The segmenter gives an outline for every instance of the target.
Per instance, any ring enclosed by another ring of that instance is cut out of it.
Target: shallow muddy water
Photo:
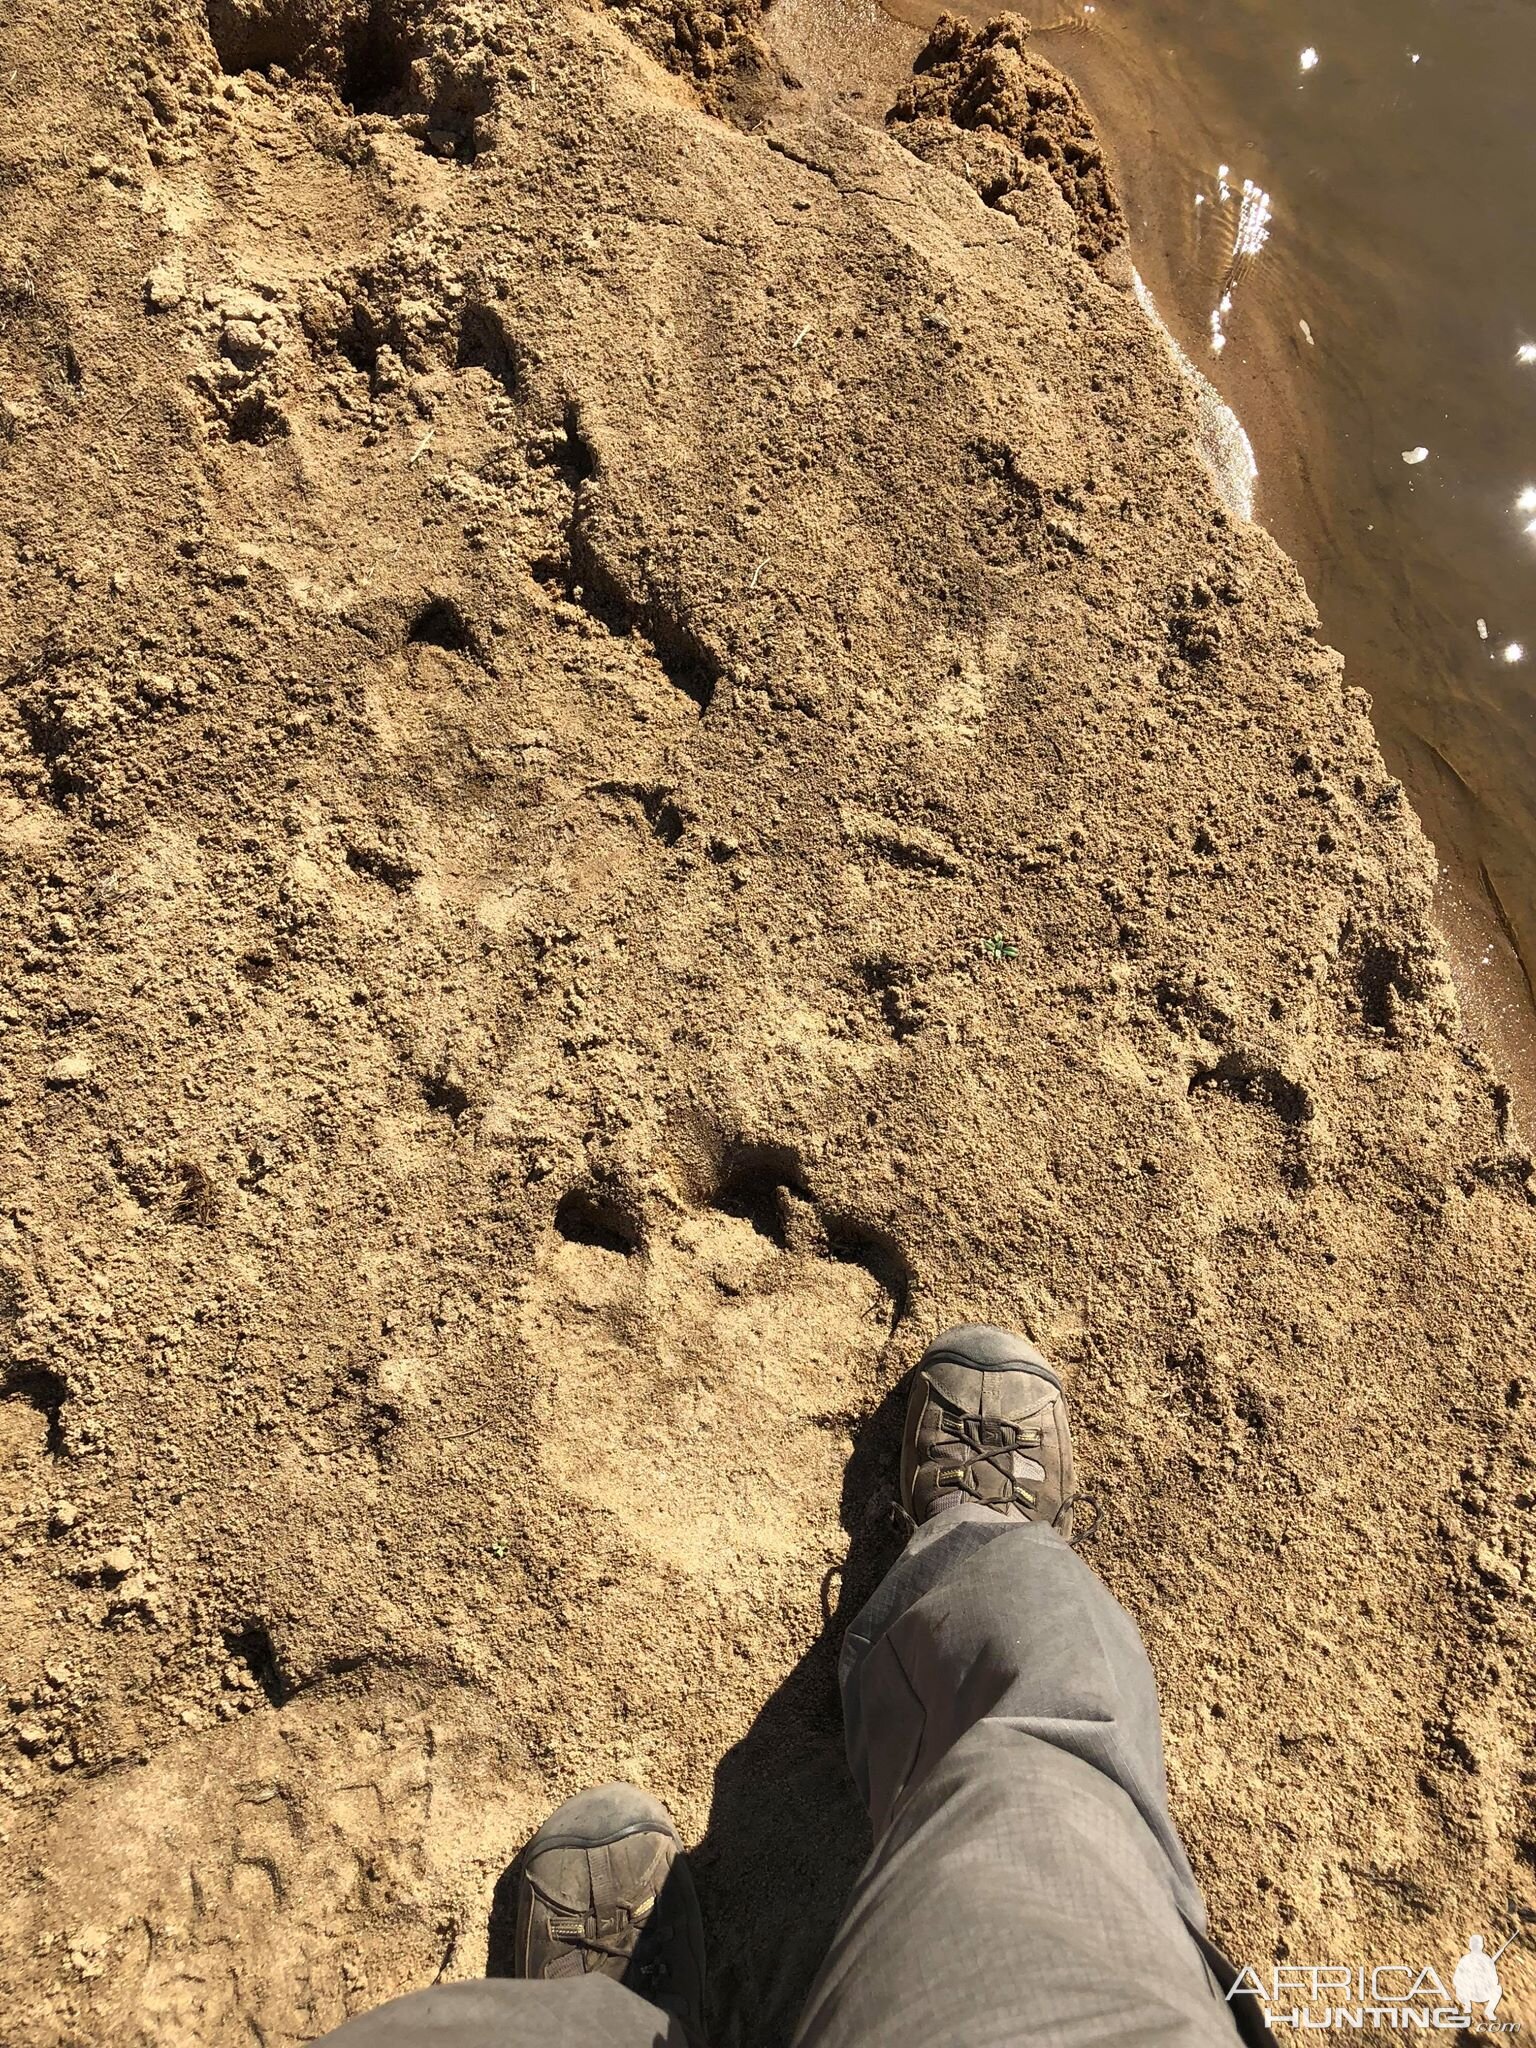
[[[1407,785],[1442,857],[1441,911],[1471,1010],[1530,1100],[1536,1102],[1536,721],[1536,122],[1536,6],[1525,0],[1104,0],[1037,23],[1038,46],[1079,83],[1111,152],[1132,226],[1132,255],[1170,329],[1240,415],[1258,456],[1258,514],[1302,567],[1330,638],[1372,700],[1384,750]],[[788,55],[798,42],[825,84],[874,116],[939,9],[919,0],[785,0],[774,16]],[[998,9],[973,3],[955,10],[982,21]]]

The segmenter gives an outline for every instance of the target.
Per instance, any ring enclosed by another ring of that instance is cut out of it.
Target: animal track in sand
[[[1227,1052],[1216,1064],[1198,1069],[1188,1084],[1191,1096],[1213,1092],[1223,1094],[1240,1103],[1257,1106],[1269,1111],[1290,1129],[1309,1121],[1314,1113],[1307,1090],[1278,1071],[1237,1052]]]
[[[1250,1179],[1276,1177],[1293,1193],[1298,1194],[1313,1186],[1314,1167],[1309,1140],[1315,1105],[1307,1088],[1273,1067],[1238,1050],[1229,1050],[1212,1064],[1196,1069],[1188,1083],[1190,1102],[1203,1105],[1201,1127],[1226,1155],[1247,1158]]]
[[[433,24],[414,0],[343,0],[339,7],[322,0],[281,0],[275,5],[256,0],[207,0],[207,28],[221,69],[230,76],[256,70],[281,85],[296,77],[328,84],[352,114],[391,116],[433,155],[470,165],[489,147],[498,80],[487,50],[470,43],[462,48],[433,33]]]
[[[1405,949],[1373,936],[1361,940],[1353,960],[1353,997],[1365,1026],[1393,1037],[1401,1034],[1406,1008],[1423,1000],[1425,992],[1422,977],[1416,973]]]
[[[478,657],[480,651],[476,635],[460,606],[451,598],[436,596],[423,603],[412,617],[406,636],[407,645],[427,645],[449,652],[469,654]]]
[[[806,1195],[793,1154],[770,1144],[730,1148],[708,1199],[693,1209],[661,1193],[584,1182],[561,1197],[522,1312],[520,1336],[539,1363],[535,1428],[545,1480],[622,1527],[631,1540],[681,1570],[714,1580],[751,1580],[767,1564],[790,1562],[821,1534],[835,1547],[840,1479],[850,1446],[835,1419],[861,1410],[907,1285],[900,1251],[850,1219],[828,1216]],[[600,1431],[582,1420],[602,1414]]]
[[[664,786],[606,782],[598,787],[598,794],[631,801],[638,806],[650,831],[663,847],[670,849],[680,844],[693,821]]]
[[[566,1243],[625,1258],[632,1257],[640,1248],[640,1227],[633,1213],[610,1193],[595,1184],[571,1188],[562,1198],[556,1210],[554,1225],[557,1235]]]
[[[615,558],[603,535],[602,463],[583,425],[578,405],[567,403],[559,431],[546,438],[547,458],[571,494],[559,544],[534,561],[533,572],[538,581],[562,587],[569,598],[614,635],[636,635],[649,646],[667,679],[704,714],[709,709],[722,676],[722,663],[689,623],[680,594],[668,588],[647,569],[637,575]]]
[[[64,1448],[62,1415],[69,1391],[62,1377],[48,1369],[40,1368],[18,1372],[0,1385],[0,1465],[11,1467],[35,1466],[62,1455]]]

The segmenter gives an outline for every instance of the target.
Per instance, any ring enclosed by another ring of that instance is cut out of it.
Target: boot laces
[[[1041,1448],[1044,1431],[1024,1428],[1018,1420],[985,1418],[953,1407],[929,1381],[930,1391],[945,1411],[950,1435],[936,1440],[929,1454],[935,1462],[944,1459],[935,1479],[938,1490],[959,1491],[977,1499],[976,1475],[980,1466],[992,1465],[1008,1490],[1001,1499],[985,1503],[1001,1511],[1017,1505],[1033,1512],[1039,1497],[1015,1478],[1011,1465],[1013,1455]],[[1051,1528],[1059,1530],[1069,1515],[1076,1515],[1071,1542],[1092,1542],[1099,1531],[1103,1511],[1096,1497],[1079,1492],[1064,1499],[1051,1519]],[[918,1525],[898,1503],[895,1511],[910,1533]],[[1079,1521],[1084,1510],[1091,1511],[1085,1526]]]
[[[650,1943],[644,1956],[640,1953],[654,1901],[650,1899],[635,1909],[622,1908],[610,1918],[594,1915],[581,1917],[551,1916],[548,1922],[549,1933],[564,1945],[567,1951],[619,1960],[628,1964],[639,1989],[648,1992],[664,1988],[671,1977],[670,1965],[665,1955]]]
[[[991,1466],[1006,1489],[1001,1499],[987,1504],[1002,1507],[1017,1505],[1033,1511],[1039,1497],[1015,1477],[1011,1464],[1014,1455],[1040,1448],[1043,1442],[1043,1430],[1026,1428],[1016,1420],[984,1418],[970,1413],[951,1413],[949,1420],[951,1435],[935,1443],[930,1454],[936,1462],[942,1460],[935,1482],[939,1490],[957,1490],[976,1497],[979,1468]]]

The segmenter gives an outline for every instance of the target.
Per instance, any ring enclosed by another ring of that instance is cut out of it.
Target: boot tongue
[[[655,1897],[664,1878],[668,1850],[673,1846],[668,1838],[647,1831],[590,1849],[576,1846],[551,1846],[533,1858],[526,1873],[530,1883],[558,1912],[585,1920],[596,1912],[605,1924],[616,1918],[616,1906],[636,1907]]]

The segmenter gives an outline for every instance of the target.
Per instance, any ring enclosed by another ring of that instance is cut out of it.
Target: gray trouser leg
[[[876,1845],[853,1893],[796,2035],[797,2048],[885,2048],[885,2044],[938,2043],[957,2048],[1237,2048],[1236,2028],[1190,1931],[1205,1928],[1202,1900],[1168,1814],[1154,1678],[1134,1624],[1084,1562],[1050,1528],[1006,1522],[984,1507],[965,1502],[924,1525],[848,1632],[840,1672],[850,1764],[870,1810]]]
[[[322,2039],[345,2048],[685,2048],[681,2029],[666,2015],[622,1985],[596,1974],[579,1979],[555,1982],[499,1979],[456,1983],[414,1993],[353,2019]]]

